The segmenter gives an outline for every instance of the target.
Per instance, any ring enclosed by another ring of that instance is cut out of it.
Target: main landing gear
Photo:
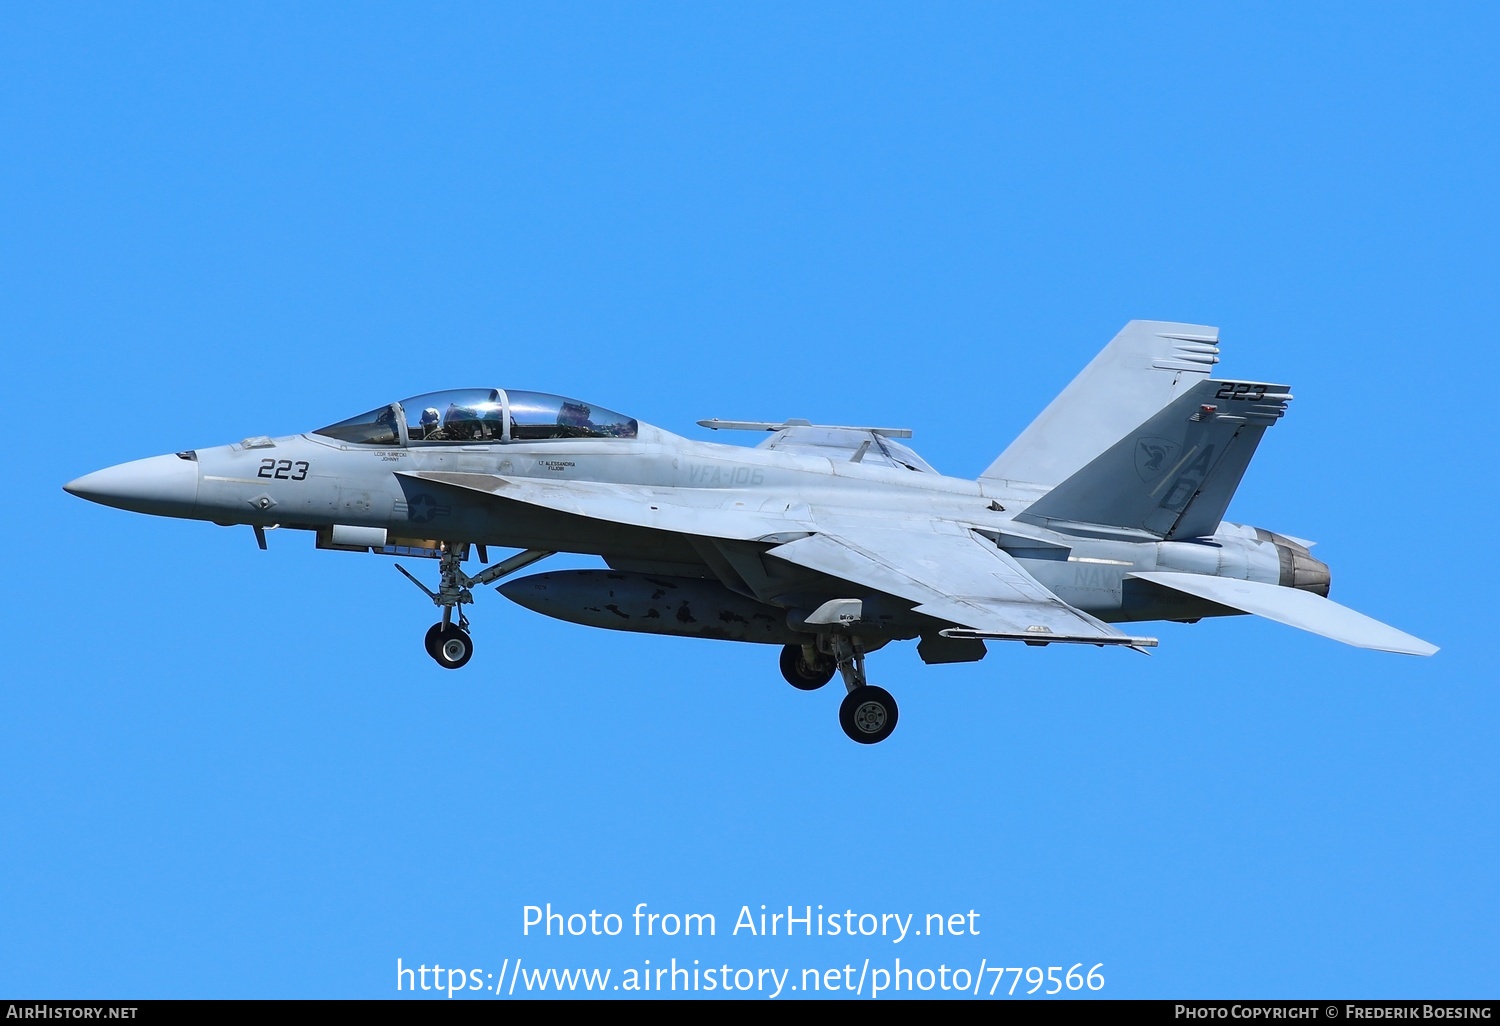
[[[826,685],[837,671],[838,667],[836,660],[812,646],[785,645],[781,653],[780,666],[783,676],[793,687],[806,691],[816,690]]]
[[[849,738],[861,744],[875,744],[889,737],[897,725],[898,707],[888,690],[867,683],[864,668],[865,646],[860,638],[838,634],[819,635],[816,645],[783,647],[780,663],[784,678],[797,689],[810,691],[826,685],[836,672],[842,675],[846,693],[839,710],[840,725]]]
[[[469,555],[469,543],[441,543],[439,559],[441,584],[435,593],[398,563],[396,568],[442,609],[442,619],[427,631],[424,643],[427,652],[439,666],[448,669],[458,669],[468,664],[475,648],[469,631],[470,624],[461,606],[473,603],[472,589],[498,580],[553,554],[547,551],[529,550],[519,553],[472,576],[466,574],[460,566]],[[486,558],[485,547],[481,545],[478,550],[482,561]]]

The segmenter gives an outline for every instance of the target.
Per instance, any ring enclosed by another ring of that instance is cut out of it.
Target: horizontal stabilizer
[[[1134,572],[1131,576],[1248,613],[1256,615],[1358,647],[1405,654],[1429,656],[1438,651],[1438,647],[1311,592],[1264,583],[1177,572]]]

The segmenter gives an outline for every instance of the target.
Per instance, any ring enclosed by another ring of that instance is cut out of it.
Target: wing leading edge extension
[[[639,485],[582,481],[550,482],[475,473],[418,471],[399,471],[399,477],[477,493],[504,502],[512,502],[605,522],[692,535],[704,533],[705,517],[712,517],[715,537],[738,540],[750,540],[797,527],[795,523],[780,515],[769,515],[732,506],[724,494],[712,489],[682,489],[665,492]]]
[[[1129,636],[1062,601],[1028,574],[1014,559],[973,532],[955,525],[932,525],[934,530],[893,530],[838,521],[819,533],[769,549],[769,556],[915,603],[914,612],[956,625],[939,633],[948,638],[1018,640],[1034,644],[1079,643],[1147,648],[1158,644],[1155,638]]]

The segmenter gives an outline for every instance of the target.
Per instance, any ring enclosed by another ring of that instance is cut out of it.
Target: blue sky
[[[395,997],[395,965],[640,968],[667,963],[802,968],[1102,965],[1106,997],[1495,996],[1500,898],[1492,559],[1497,486],[1487,401],[1497,368],[1496,13],[1491,5],[273,4],[9,5],[0,14],[0,312],[14,403],[0,759],[0,993],[44,997]],[[260,553],[249,532],[110,511],[63,494],[63,481],[128,458],[314,428],[406,394],[473,384],[573,394],[696,438],[701,416],[911,425],[914,447],[943,472],[974,477],[1130,317],[1219,324],[1227,374],[1290,381],[1298,399],[1261,448],[1230,517],[1318,541],[1338,600],[1443,646],[1429,661],[1365,652],[1252,618],[1155,627],[1156,654],[994,646],[982,664],[924,667],[908,645],[872,657],[872,676],[901,701],[901,727],[885,745],[856,747],[837,730],[835,689],[803,695],[781,682],[774,649],[599,632],[542,618],[486,592],[474,612],[477,655],[462,673],[437,670],[420,647],[433,610],[382,558],[314,551],[309,536],[280,534]],[[730,935],[741,906],[883,914],[978,912],[979,936],[890,939]],[[523,907],[548,903],[563,911],[714,913],[714,938],[523,937]]]

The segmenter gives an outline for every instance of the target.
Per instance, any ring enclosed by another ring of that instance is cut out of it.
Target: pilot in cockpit
[[[563,400],[557,419],[559,437],[587,437],[598,432],[590,418],[592,410],[587,405]]]
[[[437,409],[433,407],[427,407],[421,415],[419,425],[422,433],[421,437],[425,440],[445,440],[447,436],[441,425],[440,415]]]
[[[451,404],[443,417],[443,430],[448,440],[480,442],[498,440],[501,436],[498,406],[493,410]]]

